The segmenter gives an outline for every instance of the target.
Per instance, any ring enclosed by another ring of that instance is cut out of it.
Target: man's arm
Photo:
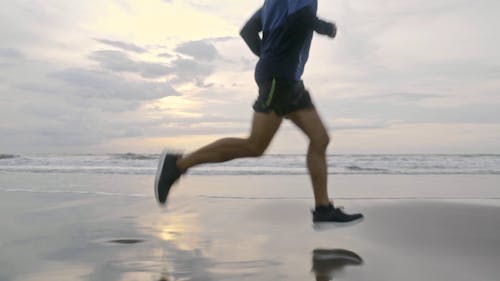
[[[240,33],[245,42],[254,54],[260,57],[260,54],[262,41],[259,35],[259,32],[262,31],[261,12],[262,9],[258,9],[260,10],[256,11],[243,27]]]
[[[299,28],[304,28],[309,30],[311,29],[322,35],[326,35],[333,38],[336,36],[336,32],[337,30],[335,24],[319,19],[311,8],[311,7],[307,6],[298,11],[292,16],[296,21]]]

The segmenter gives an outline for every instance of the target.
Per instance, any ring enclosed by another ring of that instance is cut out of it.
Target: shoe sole
[[[362,218],[349,222],[313,222],[312,226],[315,231],[321,231],[332,230],[332,229],[348,227],[358,224],[365,220],[363,216]]]
[[[154,187],[155,191],[155,195],[157,202],[158,202],[163,205],[165,204],[160,202],[159,193],[158,188],[159,190],[159,182],[161,174],[163,170],[163,166],[164,166],[167,153],[166,151],[163,151],[160,157],[156,175],[155,180],[155,185]]]

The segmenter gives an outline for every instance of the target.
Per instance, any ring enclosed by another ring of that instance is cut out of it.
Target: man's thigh
[[[267,147],[270,142],[279,128],[282,122],[282,117],[271,111],[267,113],[258,112],[254,112],[251,133],[249,139],[253,142],[259,144],[259,146]]]
[[[309,108],[305,109],[298,110],[290,113],[285,116],[288,118],[296,125],[311,139],[328,139],[328,132],[316,109],[314,108]]]

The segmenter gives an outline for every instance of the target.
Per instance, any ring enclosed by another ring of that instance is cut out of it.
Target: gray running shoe
[[[168,153],[164,151],[161,155],[160,158],[155,180],[155,193],[157,201],[161,204],[165,204],[170,189],[174,183],[178,180],[182,173],[178,168],[176,164],[177,160],[180,156],[180,155]]]

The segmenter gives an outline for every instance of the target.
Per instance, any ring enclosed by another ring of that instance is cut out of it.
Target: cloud
[[[163,53],[158,54],[158,57],[168,58],[172,58],[173,56],[172,54],[165,52]]]
[[[199,82],[204,80],[208,76],[214,72],[214,66],[208,64],[198,63],[197,61],[190,59],[186,59],[180,58],[173,61],[171,67],[172,72],[175,73],[175,78],[171,81],[176,82]]]
[[[333,119],[333,123],[330,127],[334,130],[338,131],[339,130],[343,130],[364,129],[368,129],[385,128],[389,126],[388,122],[383,120],[369,119],[355,119],[343,118]]]
[[[107,39],[94,38],[95,41],[111,46],[127,51],[130,51],[138,53],[143,53],[147,52],[147,50],[134,44],[118,41],[111,40]]]
[[[168,83],[133,81],[129,81],[103,71],[99,71],[76,68],[64,70],[53,74],[51,76],[61,80],[72,86],[75,94],[85,97],[92,97],[131,100],[153,100],[174,95],[180,95]]]
[[[199,40],[195,41],[191,41],[183,43],[177,46],[175,50],[176,51],[182,54],[187,55],[192,57],[196,60],[207,61],[212,61],[219,56],[217,49],[212,45],[214,44],[209,43],[205,40]]]
[[[238,36],[221,36],[223,37],[218,37],[210,38],[209,40],[213,42],[225,42],[233,40],[240,40],[240,37]]]
[[[446,96],[442,94],[414,93],[390,93],[388,94],[383,94],[370,96],[366,97],[366,99],[371,100],[375,100],[379,101],[383,100],[387,100],[399,102],[417,102],[428,99],[431,99],[442,98]]]
[[[251,118],[251,105],[257,93],[252,74],[256,59],[237,35],[242,24],[262,2],[254,1],[210,0],[154,1],[146,4],[127,0],[118,0],[101,7],[94,0],[71,2],[53,2],[49,5],[42,1],[22,2],[5,6],[6,11],[0,19],[0,31],[4,38],[0,53],[0,119],[10,121],[0,124],[1,146],[9,149],[27,140],[62,144],[94,143],[122,137],[195,135],[230,132],[246,132]],[[333,41],[320,36],[315,37],[304,78],[322,115],[332,128],[346,134],[356,131],[351,129],[381,128],[369,132],[385,131],[394,124],[434,123],[439,124],[498,124],[500,117],[498,91],[500,84],[500,39],[494,36],[498,25],[498,1],[486,0],[478,4],[462,0],[446,0],[435,2],[419,0],[400,1],[394,0],[352,1],[323,1],[318,11],[321,17],[335,20],[339,27],[338,37]],[[161,100],[164,96],[179,95],[178,89],[185,96]],[[191,18],[199,19],[200,24],[188,25]],[[241,122],[228,120],[224,118],[244,118]],[[220,114],[207,118],[209,112]]]
[[[0,58],[11,59],[21,59],[24,57],[22,53],[19,51],[15,49],[9,48],[0,48]]]
[[[170,68],[160,63],[156,63],[136,61],[131,59],[128,55],[122,52],[113,50],[102,50],[98,51],[94,51],[88,56],[90,59],[100,63],[101,67],[105,69],[110,70],[114,72],[125,72],[136,73],[140,75],[145,78],[156,78],[164,76],[172,72]]]
[[[200,62],[194,59],[186,58],[178,58],[174,60],[168,65],[160,63],[145,62],[133,60],[126,54],[122,52],[113,50],[102,50],[92,52],[88,57],[92,60],[98,62],[103,69],[118,73],[126,72],[129,73],[135,73],[145,78],[154,78],[167,77],[174,83],[194,82],[200,85],[206,86],[203,82],[207,76],[213,73],[214,69],[214,65],[204,62]]]

